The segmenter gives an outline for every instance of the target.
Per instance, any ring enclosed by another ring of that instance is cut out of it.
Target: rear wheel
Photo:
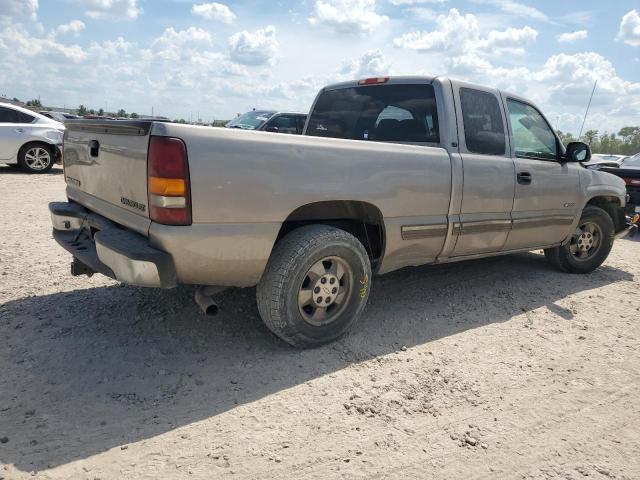
[[[603,209],[593,206],[586,206],[577,227],[567,245],[545,250],[545,256],[553,266],[563,271],[571,273],[588,273],[594,270],[604,262],[609,254],[613,245],[615,228],[612,219]]]
[[[54,161],[54,153],[52,147],[46,144],[40,143],[30,143],[21,148],[18,155],[18,161],[21,168],[31,173],[46,173],[53,167]]]
[[[324,225],[312,225],[297,229],[285,236],[275,247],[257,291],[258,309],[263,320],[270,330],[289,344],[299,347],[310,347],[330,342],[340,337],[356,322],[367,302],[371,280],[371,269],[368,255],[362,244],[352,235],[339,229]]]

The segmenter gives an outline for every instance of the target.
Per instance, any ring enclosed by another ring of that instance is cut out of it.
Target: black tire
[[[354,236],[342,230],[326,225],[308,225],[292,231],[279,241],[274,248],[263,276],[257,288],[257,301],[259,313],[267,327],[276,335],[289,344],[300,348],[316,346],[334,341],[345,333],[354,325],[367,303],[371,282],[371,266],[366,250]],[[321,263],[328,272],[333,268],[332,261],[340,266],[344,280],[337,279],[338,293],[333,304],[326,308],[327,323],[320,325],[309,323],[314,321],[305,309],[320,310],[325,307],[317,307],[317,300],[322,298],[317,296],[305,306],[300,306],[299,295],[304,290],[315,294],[322,276],[317,276],[311,269]],[[305,282],[316,282],[305,287]]]
[[[22,167],[18,164],[9,164],[7,165],[11,168],[19,168]]]
[[[578,228],[586,224],[595,224],[599,229],[599,237],[596,251],[590,252],[583,260],[570,250],[576,246],[574,239],[579,240],[580,237],[573,235],[572,240],[565,245],[545,250],[545,256],[551,265],[562,271],[570,273],[578,273],[582,274],[591,272],[597,268],[605,261],[609,254],[613,245],[615,229],[612,218],[602,209],[595,206],[587,206],[583,211],[578,226]]]
[[[25,171],[31,173],[46,173],[50,171],[55,162],[55,153],[53,148],[49,144],[38,142],[32,142],[24,145],[20,150],[18,154],[18,165]],[[44,160],[38,160],[38,163],[34,163],[28,156],[34,151],[39,151],[38,148],[48,154],[48,158],[45,165],[41,167],[40,166]]]

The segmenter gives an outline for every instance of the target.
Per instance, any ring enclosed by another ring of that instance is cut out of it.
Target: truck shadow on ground
[[[6,359],[0,374],[0,438],[6,436],[9,442],[0,444],[0,463],[13,464],[22,471],[37,471],[80,460],[122,445],[145,440],[163,433],[211,417],[244,404],[344,368],[348,365],[493,323],[504,322],[524,312],[545,306],[558,315],[558,322],[571,321],[572,312],[555,303],[569,295],[634,278],[631,274],[605,265],[590,275],[568,275],[552,271],[541,255],[531,253],[467,263],[409,269],[376,278],[364,316],[351,335],[331,345],[304,351],[292,349],[271,335],[258,318],[253,289],[226,291],[219,296],[222,312],[212,320],[200,314],[192,299],[192,287],[165,291],[119,286],[95,288],[14,300],[0,307],[0,328],[4,331]]]

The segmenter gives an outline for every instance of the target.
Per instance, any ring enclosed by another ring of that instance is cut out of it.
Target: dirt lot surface
[[[68,255],[51,240],[48,201],[65,199],[61,170],[42,176],[25,175],[0,166],[0,189],[5,206],[0,222],[0,478],[86,479],[281,478],[407,479],[518,478],[640,478],[640,241],[619,240],[605,265],[591,275],[573,276],[552,271],[538,253],[447,266],[411,269],[376,278],[365,315],[353,333],[333,345],[306,351],[296,351],[273,337],[259,321],[253,289],[225,291],[220,297],[222,313],[211,320],[201,315],[192,300],[192,288],[163,291],[122,286],[103,277],[70,277]]]

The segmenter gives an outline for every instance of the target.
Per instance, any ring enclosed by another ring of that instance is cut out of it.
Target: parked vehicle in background
[[[592,154],[590,162],[585,162],[584,165],[588,167],[595,165],[604,165],[616,167],[619,166],[624,159],[629,157],[624,155],[604,154]]]
[[[40,114],[46,117],[62,123],[64,123],[68,120],[74,119],[78,119],[82,117],[76,115],[64,112],[50,111],[41,111]]]
[[[615,175],[623,179],[626,185],[626,188],[629,195],[629,200],[627,206],[627,213],[640,213],[640,153],[631,157],[627,157],[621,161],[619,165],[615,166],[605,165],[597,165],[593,168]]]
[[[0,103],[0,162],[21,168],[32,173],[41,173],[48,172],[61,154],[61,149],[65,127],[62,123],[29,110],[12,104]]]
[[[234,128],[246,130],[266,131],[279,133],[298,134],[302,133],[306,119],[306,114],[301,113],[272,111],[263,110],[255,111],[255,110],[246,113],[232,120],[225,125],[228,128]]]
[[[88,114],[81,117],[82,119],[95,120],[116,120],[116,118],[114,117],[106,116],[102,116],[94,114]]]
[[[50,203],[54,239],[73,255],[72,274],[100,273],[128,284],[166,288],[182,284],[200,285],[195,300],[206,314],[218,310],[212,296],[219,288],[257,286],[258,310],[267,327],[286,342],[303,348],[336,340],[354,324],[366,305],[374,273],[382,274],[410,266],[466,260],[542,248],[551,264],[564,272],[585,273],[593,271],[607,258],[615,238],[631,231],[624,214],[626,191],[621,178],[580,165],[591,157],[588,145],[576,141],[564,147],[547,120],[533,104],[521,97],[493,89],[439,77],[381,77],[329,86],[319,92],[302,135],[265,135],[258,132],[154,122],[70,121],[65,138],[65,174],[68,202]]]

